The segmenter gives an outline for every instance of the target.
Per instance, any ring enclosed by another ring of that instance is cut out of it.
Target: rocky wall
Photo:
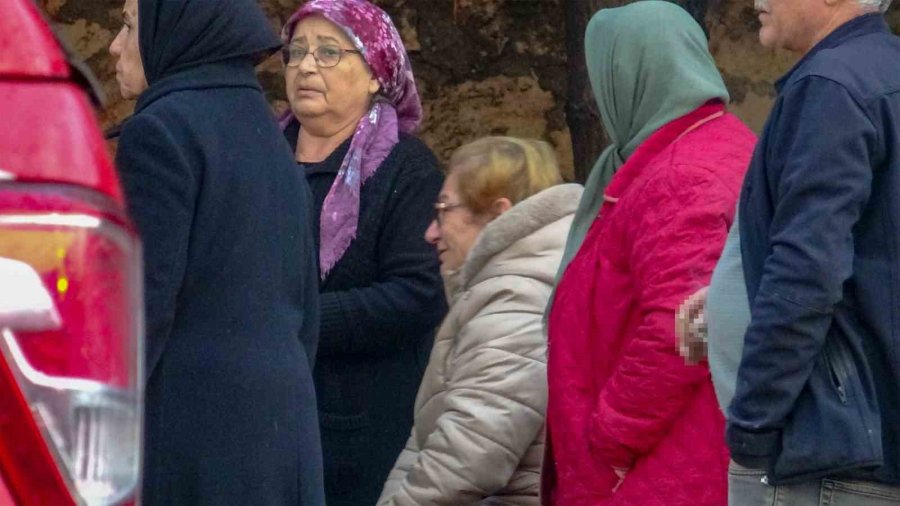
[[[563,0],[375,0],[393,16],[411,56],[425,110],[425,119],[421,135],[444,161],[456,146],[484,135],[513,135],[546,139],[556,147],[565,175],[572,177],[572,156],[564,109],[566,87]],[[769,110],[773,94],[772,82],[795,62],[793,55],[763,50],[756,41],[757,20],[750,0],[725,0],[707,14],[711,48],[733,97],[732,109],[754,129],[759,130]],[[114,64],[106,50],[121,25],[121,0],[38,0],[62,37],[89,65],[101,81],[109,102],[100,119],[107,127],[130,115],[133,105],[118,98]],[[260,66],[259,77],[275,110],[280,111],[286,107],[280,61],[274,57]],[[278,29],[296,6],[298,0],[263,0],[263,4],[274,29]],[[900,8],[894,7],[888,17],[894,29],[900,29]]]

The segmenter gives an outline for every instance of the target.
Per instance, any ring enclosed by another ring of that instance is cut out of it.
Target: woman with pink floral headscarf
[[[297,162],[309,181],[318,220],[314,224],[319,255],[321,306],[321,335],[315,375],[323,446],[327,502],[330,506],[375,504],[386,477],[411,428],[414,399],[430,349],[434,329],[447,311],[436,253],[422,238],[434,215],[433,205],[443,181],[432,152],[412,134],[421,122],[422,110],[410,63],[395,26],[382,10],[365,0],[312,0],[303,5],[288,21],[283,31],[286,92],[292,108],[281,121],[288,141],[292,144]]]

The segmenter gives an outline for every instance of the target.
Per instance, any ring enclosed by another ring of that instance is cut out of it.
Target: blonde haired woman
[[[451,158],[449,172],[436,205],[437,217],[426,232],[426,240],[437,248],[451,308],[438,333],[416,402],[414,428],[386,483],[379,505],[538,504],[539,472],[543,446],[543,427],[547,398],[546,375],[546,343],[542,320],[571,221],[583,188],[579,185],[562,183],[553,152],[547,143],[506,137],[488,137],[459,148]]]

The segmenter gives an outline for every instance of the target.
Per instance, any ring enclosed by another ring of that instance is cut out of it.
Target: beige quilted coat
[[[546,372],[546,342],[542,319],[574,212],[583,189],[578,184],[557,185],[526,199],[487,225],[471,250],[463,267],[445,279],[451,308],[436,337],[430,360],[417,396],[413,432],[389,476],[378,506],[436,505],[538,505],[540,463],[543,450],[543,428],[547,399]]]

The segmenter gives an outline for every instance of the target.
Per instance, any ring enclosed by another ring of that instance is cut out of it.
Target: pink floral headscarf
[[[287,22],[282,32],[282,42],[289,43],[297,24],[307,17],[320,15],[343,29],[362,55],[380,84],[380,91],[367,115],[359,121],[349,148],[333,184],[325,199],[320,219],[320,272],[323,280],[343,255],[356,235],[359,218],[360,193],[362,185],[374,174],[399,140],[399,132],[410,133],[418,129],[422,116],[422,109],[410,62],[398,31],[389,17],[383,10],[366,0],[311,0],[301,7]],[[288,111],[282,119],[282,128],[286,127],[297,119]]]

